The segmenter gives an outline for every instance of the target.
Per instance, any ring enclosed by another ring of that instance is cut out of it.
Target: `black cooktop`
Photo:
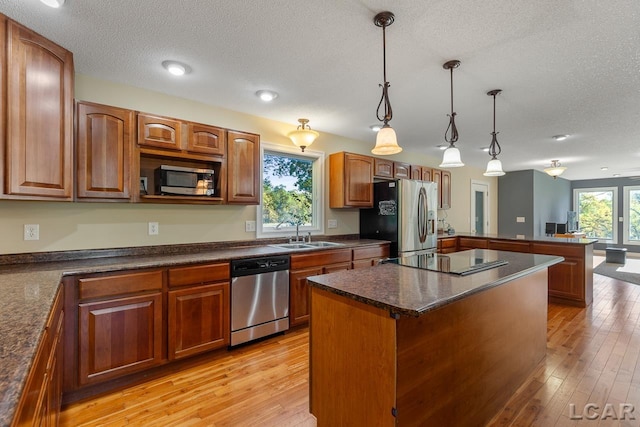
[[[385,261],[401,265],[416,268],[460,275],[462,276],[490,269],[508,264],[508,261],[497,259],[497,254],[476,249],[447,255],[430,252],[409,255],[392,259]]]

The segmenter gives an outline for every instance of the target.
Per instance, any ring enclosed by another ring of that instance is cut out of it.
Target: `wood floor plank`
[[[303,328],[228,352],[222,352],[204,363],[115,392],[66,406],[61,415],[61,426],[197,426],[218,427],[253,426],[316,427],[316,420],[308,411],[308,365],[309,361],[308,330]],[[640,420],[640,286],[594,274],[594,303],[586,309],[549,303],[547,333],[547,355],[490,424],[494,426],[610,426],[639,427]],[[575,414],[581,415],[587,403],[599,404],[600,408],[610,402],[618,412],[620,403],[635,405],[635,420],[601,420],[571,419],[570,405],[574,404]],[[594,257],[596,266],[604,257]]]

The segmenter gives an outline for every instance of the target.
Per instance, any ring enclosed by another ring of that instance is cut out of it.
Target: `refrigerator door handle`
[[[418,230],[420,244],[426,242],[427,232],[427,202],[426,191],[421,187],[419,192],[418,199],[418,213],[417,217],[418,221]]]

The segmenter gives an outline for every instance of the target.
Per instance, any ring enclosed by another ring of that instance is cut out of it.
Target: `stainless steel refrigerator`
[[[420,251],[431,250],[435,251],[437,246],[436,226],[437,222],[437,184],[432,182],[402,179],[393,181],[387,181],[374,183],[374,208],[360,210],[360,237],[365,238],[389,240],[391,242],[390,251],[390,257],[405,256]]]

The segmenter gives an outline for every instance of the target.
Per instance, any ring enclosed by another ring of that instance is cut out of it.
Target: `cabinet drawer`
[[[175,286],[194,285],[228,280],[230,276],[230,268],[229,263],[221,263],[217,264],[212,264],[169,269],[169,286]]]
[[[455,248],[457,245],[457,239],[455,238],[443,238],[438,240],[440,244],[439,246],[442,248]],[[468,240],[472,240],[470,239],[465,239]],[[475,240],[477,239],[472,239]]]
[[[337,250],[319,251],[306,254],[294,255],[291,256],[291,270],[319,266],[324,266],[329,264],[346,263],[344,262],[351,263],[351,249],[341,249]]]
[[[389,245],[381,245],[379,246],[374,246],[358,248],[353,248],[353,261],[372,258],[384,258],[389,256]]]
[[[481,239],[460,237],[459,240],[459,244],[460,248],[472,248],[487,249],[488,247],[488,241],[485,239]]]
[[[83,278],[78,280],[79,299],[84,299],[95,298],[141,292],[153,290],[160,290],[162,287],[162,270],[144,272],[121,274],[117,275],[88,278]]]
[[[549,244],[545,244],[533,243],[533,253],[540,254],[552,255],[568,257],[583,258],[585,249],[584,250],[584,246],[569,246],[565,244],[561,245]]]
[[[489,249],[496,250],[519,252],[529,253],[531,252],[530,247],[530,243],[528,242],[501,241],[496,240],[489,240]]]

